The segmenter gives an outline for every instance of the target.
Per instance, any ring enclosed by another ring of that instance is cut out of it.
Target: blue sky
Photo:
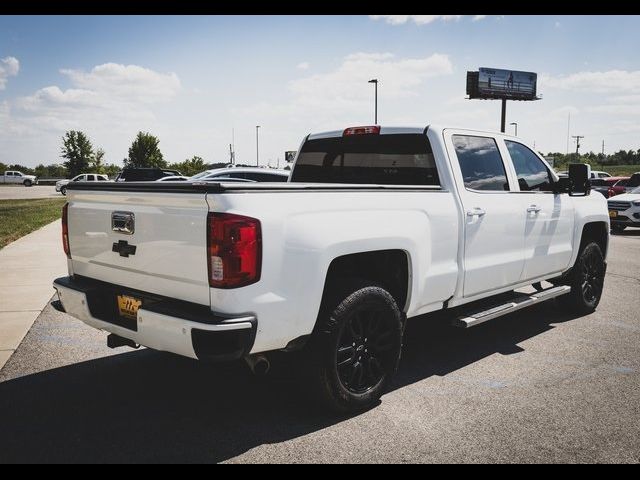
[[[0,162],[30,165],[60,163],[59,152],[62,134],[69,129],[86,130],[96,147],[105,148],[107,162],[120,163],[137,131],[142,130],[158,135],[165,158],[173,163],[198,154],[209,162],[226,161],[233,128],[238,162],[255,162],[255,125],[260,125],[260,159],[263,164],[283,159],[284,150],[295,150],[308,132],[373,123],[373,86],[366,83],[369,78],[379,78],[379,124],[424,125],[431,123],[495,130],[499,128],[500,102],[465,100],[465,72],[482,66],[538,72],[541,102],[509,102],[507,122],[519,122],[519,135],[542,151],[567,151],[567,116],[571,114],[571,135],[583,134],[582,151],[600,150],[604,139],[606,151],[640,148],[640,56],[640,16],[361,16],[190,17],[186,16],[0,17]]]

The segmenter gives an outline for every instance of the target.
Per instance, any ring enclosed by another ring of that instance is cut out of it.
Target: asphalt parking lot
[[[32,199],[56,197],[63,197],[60,193],[55,191],[55,186],[45,186],[37,185],[30,187],[25,187],[21,185],[12,186],[0,185],[0,200],[15,199]]]
[[[0,462],[493,462],[640,462],[640,229],[612,237],[604,297],[597,312],[579,319],[559,312],[551,302],[466,331],[454,330],[441,324],[438,316],[413,319],[408,326],[405,352],[395,385],[376,408],[350,418],[321,413],[299,388],[291,362],[276,363],[273,374],[261,380],[252,377],[243,363],[212,366],[149,350],[107,349],[105,335],[47,306],[15,354],[0,373]]]

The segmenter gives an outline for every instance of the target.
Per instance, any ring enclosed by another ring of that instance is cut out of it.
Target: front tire
[[[61,194],[66,196],[66,189],[67,191],[66,187],[61,187],[60,192]]]
[[[564,305],[572,312],[583,315],[593,313],[596,309],[601,299],[604,285],[604,279],[606,268],[602,251],[597,243],[591,242],[584,246],[571,272],[564,283],[571,286],[571,292],[559,298]]]
[[[343,290],[341,294],[332,297],[330,303],[336,305],[320,316],[318,325],[310,346],[311,362],[314,366],[310,380],[325,405],[335,411],[342,413],[362,411],[374,405],[380,398],[390,383],[398,367],[401,355],[404,329],[404,317],[392,295],[380,286],[362,283]]]

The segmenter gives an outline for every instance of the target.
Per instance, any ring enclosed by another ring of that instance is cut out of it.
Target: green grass
[[[62,207],[65,202],[65,198],[57,198],[53,199],[8,200],[0,200],[0,249],[21,237],[44,226],[61,217]]]

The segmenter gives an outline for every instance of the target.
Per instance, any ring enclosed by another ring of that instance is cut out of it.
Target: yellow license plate
[[[117,298],[119,314],[124,317],[131,319],[137,319],[137,314],[138,310],[142,304],[142,300],[130,296],[124,295],[118,295]]]
[[[617,217],[618,212],[616,211],[610,211],[609,214],[610,217],[613,218]]]

